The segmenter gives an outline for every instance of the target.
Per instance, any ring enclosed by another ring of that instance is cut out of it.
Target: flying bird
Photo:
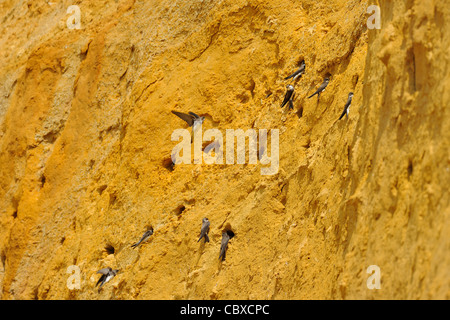
[[[303,60],[300,65],[299,69],[297,70],[292,74],[285,78],[283,79],[286,80],[292,78],[293,78],[294,81],[298,79],[297,78],[301,77],[305,70],[305,61]]]
[[[192,126],[192,132],[191,143],[192,141],[196,131],[200,128],[205,119],[205,117],[201,117],[196,114],[192,112],[190,112],[187,114],[175,111],[171,112],[176,115],[183,120],[186,121],[189,126]]]
[[[102,286],[109,281],[117,274],[119,270],[112,270],[112,268],[108,267],[100,270],[96,273],[102,274],[102,275],[96,284],[96,287],[100,282],[99,291]]]
[[[139,241],[131,246],[133,249],[138,246],[139,246],[139,244],[147,239],[152,235],[153,235],[153,228],[151,228],[151,229],[145,232]]]
[[[208,234],[210,227],[210,223],[208,219],[208,218],[205,217],[204,219],[203,217],[201,231],[200,236],[197,242],[199,242],[204,236],[205,240],[205,243],[210,241],[209,240]]]
[[[223,258],[222,259],[222,261],[225,260],[225,256],[228,243],[230,239],[230,237],[228,233],[224,231],[222,234],[221,246],[220,250],[220,254],[219,259]]]
[[[349,109],[352,101],[353,93],[354,92],[350,92],[348,96],[348,99],[344,107],[344,109],[340,117],[339,116],[339,120],[343,118],[342,117],[346,114],[348,119]]]
[[[317,90],[310,96],[307,98],[310,98],[317,94],[318,96],[319,99],[320,97],[320,93],[322,93],[324,91],[327,86],[329,82],[329,77],[325,77],[323,82]]]
[[[291,85],[289,85],[286,87],[287,89],[283,102],[280,107],[283,108],[291,99],[294,92],[294,87]]]

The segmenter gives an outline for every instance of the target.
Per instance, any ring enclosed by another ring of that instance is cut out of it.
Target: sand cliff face
[[[450,144],[449,109],[450,11],[445,1],[384,1],[379,4],[381,29],[367,28],[369,1],[129,1],[59,1],[3,2],[0,6],[1,29],[0,80],[0,298],[6,299],[449,299],[450,235]],[[180,164],[171,169],[166,163],[176,143],[170,139],[173,131],[188,126],[170,111],[193,112],[206,117],[202,129],[252,129],[279,129],[279,171],[273,175],[261,175],[262,164]],[[306,61],[306,72],[295,84],[294,110],[280,107],[289,81],[282,80],[298,68],[301,59]],[[96,288],[97,270],[108,266],[121,271],[98,292]],[[381,272],[381,289],[369,289],[367,268],[376,264]],[[218,261],[222,230],[233,230],[225,261]],[[81,29],[70,29],[66,23],[73,13],[66,10],[74,3],[80,8]],[[210,219],[209,243],[197,242],[203,217]],[[306,98],[318,88],[327,72],[331,74],[330,84],[320,98]],[[350,91],[355,92],[348,117],[338,120]],[[155,233],[137,249],[130,248],[150,226]],[[78,267],[80,288],[70,287],[72,270]]]

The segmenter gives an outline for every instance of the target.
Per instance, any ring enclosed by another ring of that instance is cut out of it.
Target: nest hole
[[[42,175],[39,180],[40,184],[41,189],[44,185],[46,181],[46,179],[45,175]]]
[[[110,244],[106,244],[105,248],[105,252],[106,251],[108,255],[116,253],[115,252],[115,250],[114,246],[113,246]]]
[[[175,164],[173,162],[171,157],[168,157],[164,159],[163,158],[162,163],[163,167],[170,171],[171,173],[174,169]]]
[[[109,205],[111,206],[115,204],[117,200],[117,196],[114,194],[110,194],[109,197],[110,195],[109,200]]]
[[[408,165],[407,170],[408,174],[408,178],[412,175],[413,171],[413,165],[411,160],[410,159]]]
[[[224,231],[227,233],[231,240],[235,235],[234,231],[230,230],[232,229],[225,229]]]
[[[183,205],[178,206],[175,210],[175,214],[177,215],[181,215],[184,211],[187,208]]]
[[[297,114],[298,118],[302,118],[303,114],[303,107],[300,107],[298,111],[297,110]]]
[[[103,185],[97,188],[97,192],[101,195],[103,192],[107,187],[107,185]]]

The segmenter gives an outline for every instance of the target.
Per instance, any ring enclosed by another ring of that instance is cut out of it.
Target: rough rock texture
[[[367,28],[369,1],[208,0],[116,1],[6,1],[0,3],[0,274],[0,299],[450,299],[450,205],[449,200],[450,170],[450,10],[446,0],[380,1],[381,30]],[[280,129],[280,167],[276,175],[261,175],[262,164],[207,165],[181,164],[170,170],[167,160],[177,142],[170,141],[173,130],[188,126],[170,111],[194,112],[206,117],[203,129]],[[280,109],[287,82],[282,79],[294,71],[304,58],[307,72],[295,84],[294,110]],[[100,276],[95,271],[108,266],[121,271],[98,292],[94,285]],[[367,288],[368,266],[377,264],[381,271],[381,290]],[[69,29],[67,8],[74,4],[81,9],[81,29]],[[224,262],[218,261],[222,230],[233,230]],[[81,288],[68,289],[69,267],[73,265],[80,267]],[[197,242],[204,216],[211,220],[210,243]],[[326,91],[318,98],[308,99],[328,72],[332,75]],[[349,116],[338,121],[349,92],[355,92]],[[136,249],[130,248],[150,226],[155,233]]]

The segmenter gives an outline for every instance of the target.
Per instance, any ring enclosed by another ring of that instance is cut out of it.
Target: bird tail
[[[223,253],[222,251],[219,257],[219,261],[221,259],[223,262],[225,260],[225,256],[226,252],[225,249]]]
[[[339,118],[340,121],[346,113],[346,111],[345,109]]]
[[[209,238],[207,234],[203,234],[205,235],[201,235],[197,242],[199,242],[204,236],[205,240],[205,244],[207,242],[209,242]]]
[[[140,243],[141,241],[138,242],[130,246],[133,248],[133,249],[137,247]]]
[[[295,97],[295,93],[294,92],[290,100],[289,101],[289,109],[294,109],[293,101]]]
[[[317,92],[313,93],[310,97],[309,95],[308,99],[314,96]]]

